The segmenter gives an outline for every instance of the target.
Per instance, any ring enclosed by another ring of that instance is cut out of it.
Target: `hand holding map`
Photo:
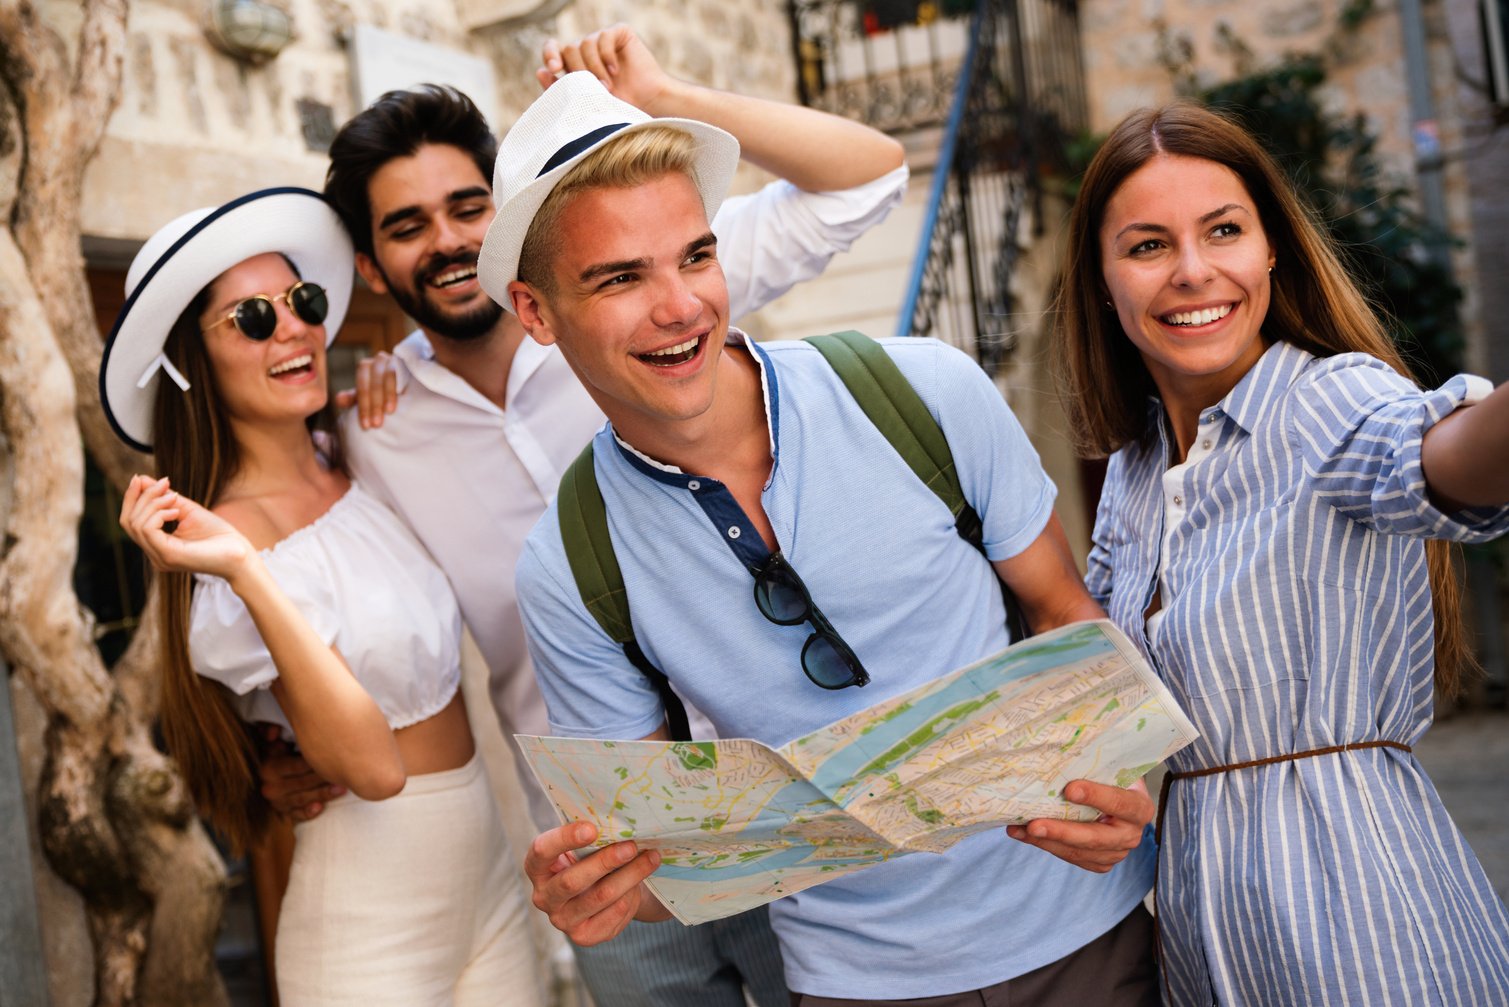
[[[632,838],[641,849],[659,850],[662,865],[646,884],[683,924],[719,919],[903,854],[942,851],[971,834],[1037,818],[1094,819],[1095,811],[1065,802],[1060,789],[1075,778],[1127,787],[1198,734],[1130,642],[1108,621],[1072,625],[1020,642],[1004,651],[773,749],[747,738],[684,743],[517,737],[540,783],[567,821],[585,820],[597,825],[600,845]]]

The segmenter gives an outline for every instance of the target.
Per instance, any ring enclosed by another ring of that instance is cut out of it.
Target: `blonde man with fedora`
[[[738,143],[725,131],[695,120],[636,120],[589,74],[570,74],[533,103],[502,142],[494,187],[499,206],[478,262],[482,286],[509,306],[534,341],[555,347],[611,422],[593,440],[594,469],[631,606],[638,649],[722,734],[780,744],[1001,649],[1008,641],[998,580],[1008,586],[1037,630],[1103,615],[1086,592],[1051,510],[1055,489],[994,386],[966,356],[932,340],[889,340],[884,347],[944,429],[966,497],[982,519],[984,556],[956,533],[948,508],[909,470],[812,345],[799,341],[754,344],[732,326],[717,235],[709,228],[738,159]],[[1095,823],[1037,820],[1023,829],[971,836],[939,856],[896,860],[810,888],[769,906],[794,1003],[808,1007],[924,999],[932,1007],[972,1004],[1155,1004],[1150,918],[1140,904],[1151,884],[1151,843],[1140,842],[1154,809],[1146,792],[1075,780],[1064,796],[1101,812]],[[531,533],[518,569],[518,596],[553,733],[607,739],[667,738],[661,695],[584,607],[552,509]],[[611,941],[630,922],[670,918],[641,882],[658,867],[657,855],[621,841],[580,860],[571,853],[596,839],[590,824],[575,822],[542,833],[525,860],[537,907],[578,944]],[[767,611],[777,592],[802,601],[796,625]]]

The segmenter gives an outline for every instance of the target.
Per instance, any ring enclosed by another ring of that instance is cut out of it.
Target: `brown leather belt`
[[[1163,824],[1171,784],[1178,780],[1212,776],[1244,769],[1350,751],[1375,748],[1393,748],[1410,754],[1413,748],[1402,743],[1384,740],[1376,740],[1320,748],[1203,769],[1166,773],[1160,788],[1155,828],[1155,838],[1161,845]],[[1155,913],[1154,922],[1155,952],[1164,988],[1165,1003],[1172,1003],[1161,938],[1161,927]],[[1161,854],[1161,848],[1156,859],[1154,880],[1155,904]]]
[[[1392,748],[1408,753],[1413,752],[1410,746],[1393,741],[1375,740],[1320,748],[1231,764],[1203,769],[1167,773],[1161,784],[1155,830],[1155,838],[1161,842],[1162,826],[1171,784],[1176,781],[1222,774],[1238,770],[1285,762],[1289,762],[1348,751],[1376,748]]]

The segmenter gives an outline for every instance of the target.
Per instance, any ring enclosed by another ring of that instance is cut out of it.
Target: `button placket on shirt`
[[[745,567],[758,566],[769,554],[752,524],[746,525],[749,519],[732,495],[722,483],[709,477],[686,478],[683,485],[739,561]]]
[[[1187,516],[1192,497],[1187,484],[1192,484],[1192,468],[1212,452],[1219,438],[1214,428],[1215,414],[1211,414],[1201,420],[1200,435],[1192,445],[1184,463],[1165,471],[1163,484],[1170,530]]]
[[[1162,599],[1162,609],[1166,611],[1173,600],[1172,585],[1168,583],[1171,571],[1164,568],[1170,551],[1168,545],[1177,533],[1179,527],[1187,518],[1193,503],[1192,489],[1194,482],[1193,468],[1212,453],[1220,439],[1218,427],[1219,410],[1213,409],[1200,418],[1197,437],[1184,461],[1164,472],[1162,478],[1164,507],[1162,532],[1158,540],[1159,549],[1154,568],[1159,571],[1154,580],[1169,588]]]

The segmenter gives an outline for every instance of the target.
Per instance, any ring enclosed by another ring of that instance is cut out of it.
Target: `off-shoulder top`
[[[326,513],[261,553],[269,572],[325,642],[336,648],[394,729],[412,725],[440,712],[456,693],[460,680],[460,614],[450,585],[430,556],[395,515],[355,484]],[[243,602],[224,579],[198,574],[191,607],[189,641],[191,663],[197,673],[226,685],[235,694],[238,710],[245,720],[278,724],[291,739],[292,729],[269,688],[279,673]]]

